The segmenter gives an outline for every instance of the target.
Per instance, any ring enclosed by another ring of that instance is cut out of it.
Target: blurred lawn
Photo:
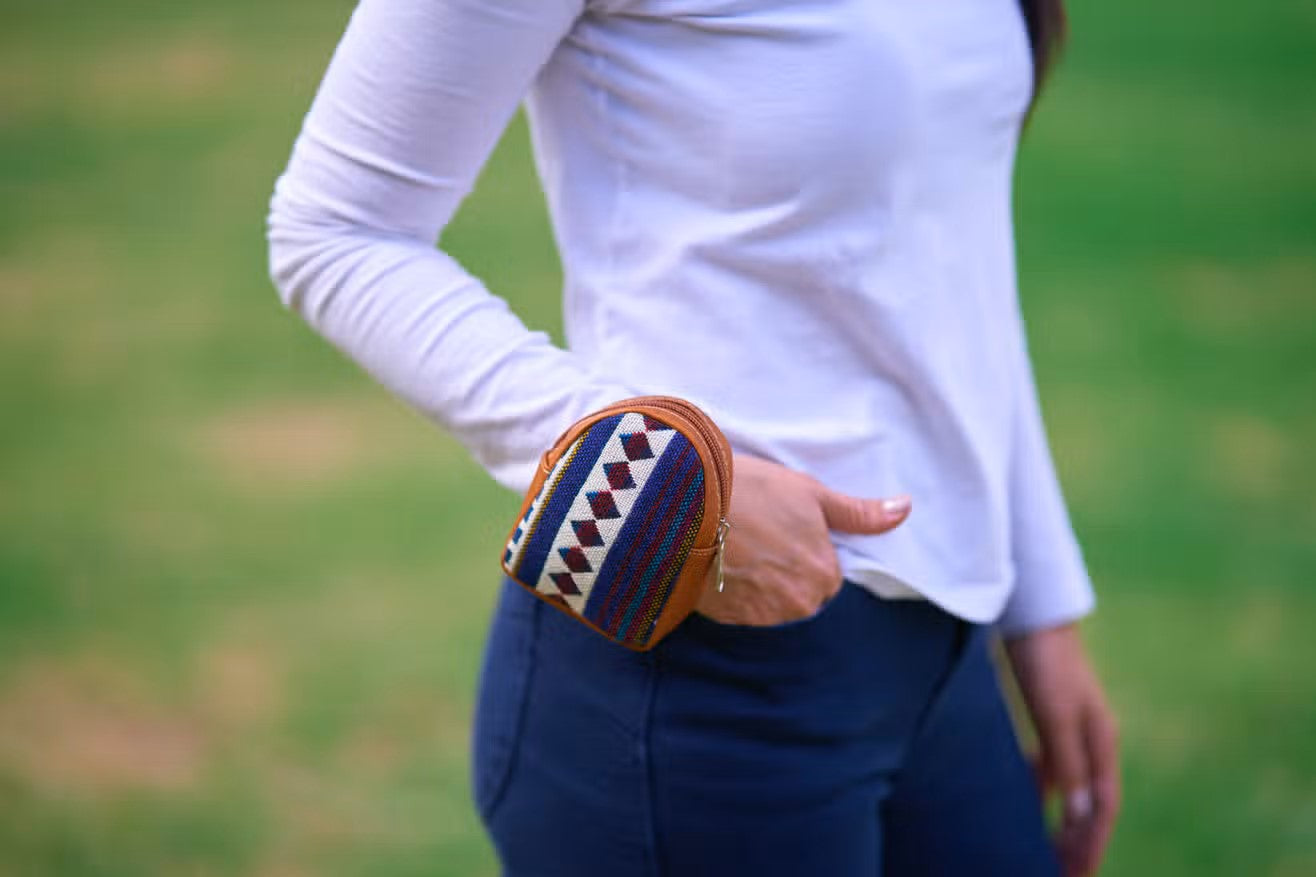
[[[0,873],[7,875],[482,875],[496,870],[468,801],[466,739],[479,653],[497,579],[495,557],[514,498],[491,483],[454,442],[396,403],[279,306],[265,273],[265,204],[351,3],[0,0],[0,698]],[[1121,875],[1316,874],[1316,403],[1316,118],[1309,95],[1316,69],[1316,13],[1301,0],[1259,4],[1111,1],[1074,6],[1075,41],[1024,147],[1018,203],[1021,279],[1053,444],[1103,602],[1088,629],[1124,720],[1128,802],[1107,873]],[[518,120],[445,242],[532,324],[556,331],[558,272]]]

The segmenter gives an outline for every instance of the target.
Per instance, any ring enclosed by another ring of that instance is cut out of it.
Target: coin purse
[[[670,396],[643,396],[616,402],[573,423],[543,456],[506,543],[502,559],[503,571],[525,589],[616,643],[640,652],[651,648],[692,612],[713,572],[719,589],[732,481],[732,453],[726,438],[708,415],[688,400]]]

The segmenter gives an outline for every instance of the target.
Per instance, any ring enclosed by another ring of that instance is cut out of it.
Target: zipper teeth
[[[704,421],[706,416],[692,406],[672,398],[656,396],[627,400],[628,403],[649,405],[653,407],[664,408],[684,415],[692,424],[710,448],[713,458],[713,464],[719,480],[719,497],[721,504],[721,512],[724,517],[729,508],[731,486],[727,477],[726,469],[722,456],[722,446],[718,438]]]

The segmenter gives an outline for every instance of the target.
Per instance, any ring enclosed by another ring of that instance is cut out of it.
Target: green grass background
[[[265,272],[263,225],[268,196],[351,5],[343,1],[0,0],[0,875],[490,875],[497,869],[468,802],[466,741],[479,654],[496,582],[495,555],[516,498],[492,484],[452,440],[391,399],[278,304]],[[1316,8],[1303,0],[1263,3],[1110,0],[1073,6],[1074,41],[1022,149],[1017,206],[1022,288],[1054,450],[1102,601],[1086,630],[1123,719],[1127,802],[1106,872],[1119,875],[1316,875],[1316,275]],[[558,331],[558,270],[518,119],[444,242],[533,325]]]

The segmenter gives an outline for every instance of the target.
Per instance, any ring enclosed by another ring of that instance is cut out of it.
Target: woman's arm
[[[1011,516],[1016,585],[1001,621],[1012,670],[1024,697],[1040,744],[1040,774],[1046,789],[1063,797],[1062,818],[1057,840],[1067,875],[1088,875],[1097,871],[1113,831],[1121,799],[1116,721],[1074,621],[1091,610],[1095,602],[1092,586],[1069,520],[1047,442],[1021,317],[1016,323],[1017,376],[1011,485]]]
[[[526,489],[540,454],[578,416],[635,392],[592,375],[585,363],[524,326],[505,304],[435,245],[541,67],[580,14],[585,0],[363,0],[352,16],[294,146],[287,169],[277,182],[268,222],[270,270],[283,302],[389,389],[454,434],[500,483],[519,491]]]

